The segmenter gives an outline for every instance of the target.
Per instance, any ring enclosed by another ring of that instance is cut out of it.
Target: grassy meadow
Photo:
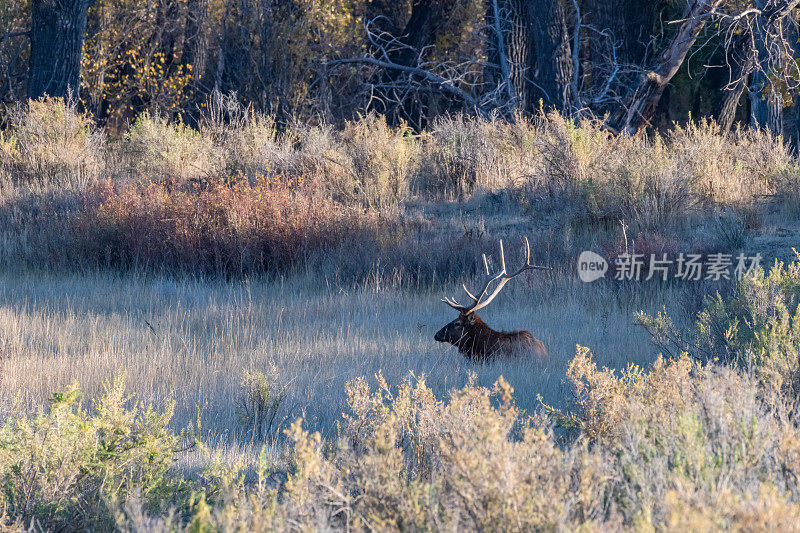
[[[588,121],[576,125],[555,114],[505,123],[455,117],[440,119],[419,135],[374,116],[340,127],[280,124],[218,97],[197,129],[144,114],[125,131],[111,135],[59,99],[34,101],[14,114],[11,127],[0,133],[0,417],[0,512],[6,529],[175,530],[576,530],[791,530],[800,516],[800,429],[796,412],[800,378],[800,271],[792,251],[800,234],[800,167],[778,138],[745,129],[723,134],[710,122],[684,126],[660,135],[614,136]],[[483,280],[481,253],[495,255],[502,238],[511,269],[521,260],[521,236],[531,239],[533,260],[554,270],[530,272],[513,281],[481,315],[494,329],[528,329],[549,348],[548,360],[521,357],[476,364],[432,338],[455,314],[441,298],[465,299],[461,284],[476,288]],[[740,282],[579,281],[574,263],[584,249],[612,258],[624,253],[761,253],[765,269]]]

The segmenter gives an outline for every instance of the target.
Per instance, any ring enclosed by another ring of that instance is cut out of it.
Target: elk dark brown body
[[[524,239],[525,264],[517,271],[511,275],[507,273],[502,240],[500,242],[500,270],[494,277],[490,273],[489,262],[485,254],[483,258],[488,279],[477,297],[464,286],[465,293],[473,302],[468,305],[462,305],[449,297],[442,300],[459,312],[459,316],[436,333],[434,337],[436,341],[449,343],[457,347],[462,354],[475,361],[484,361],[500,354],[509,355],[521,355],[527,351],[542,361],[548,354],[544,344],[527,331],[494,331],[475,313],[491,302],[500,292],[508,281],[528,270],[551,270],[547,267],[538,266],[530,264],[530,248],[527,238]],[[492,284],[496,284],[490,295],[488,292]]]
[[[436,341],[449,343],[457,347],[460,353],[474,361],[481,362],[502,355],[510,356],[531,353],[541,360],[547,357],[547,351],[543,343],[526,330],[509,332],[492,330],[478,315],[461,313],[458,318],[449,323],[436,333],[434,337]]]

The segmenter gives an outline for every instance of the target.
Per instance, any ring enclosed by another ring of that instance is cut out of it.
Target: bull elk
[[[508,281],[528,270],[551,270],[547,267],[532,265],[530,261],[530,248],[527,238],[524,238],[525,265],[514,273],[508,276],[506,267],[502,239],[500,244],[501,271],[492,277],[489,267],[489,261],[484,253],[483,258],[488,279],[477,297],[463,285],[466,294],[473,302],[468,305],[461,305],[453,299],[445,298],[441,300],[460,313],[459,316],[436,333],[434,337],[436,341],[449,343],[457,347],[460,353],[474,361],[484,361],[499,354],[513,355],[528,351],[541,359],[547,357],[547,351],[543,343],[526,330],[509,332],[492,330],[475,312],[487,306],[500,292]],[[486,296],[493,283],[497,283],[492,292]]]

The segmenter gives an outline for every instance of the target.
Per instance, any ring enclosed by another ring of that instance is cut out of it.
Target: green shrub
[[[241,391],[237,401],[236,412],[243,427],[251,436],[255,440],[263,440],[268,437],[279,410],[287,394],[288,385],[283,383],[276,367],[272,365],[266,372],[244,370],[241,386]]]
[[[104,395],[89,411],[80,406],[81,392],[76,386],[52,396],[48,410],[30,418],[18,418],[6,421],[0,432],[0,507],[10,516],[28,523],[33,519],[42,529],[109,529],[113,524],[117,504],[133,494],[140,496],[152,511],[158,511],[162,503],[173,499],[175,494],[185,490],[185,482],[167,475],[173,456],[184,438],[167,428],[173,411],[169,403],[163,412],[157,412],[150,406],[134,403],[124,396],[124,378],[118,377],[108,384]]]
[[[723,297],[720,293],[706,298],[703,309],[697,314],[695,326],[686,332],[678,328],[664,312],[653,317],[643,313],[637,315],[638,320],[650,331],[655,342],[673,356],[685,351],[702,360],[719,360],[743,367],[754,365],[758,376],[771,386],[782,390],[789,395],[800,393],[800,305],[800,254],[798,259],[787,265],[777,261],[768,271],[758,268],[750,275],[743,277],[732,294]]]
[[[465,387],[450,392],[448,399],[438,399],[422,379],[407,379],[393,388],[377,373],[375,387],[362,378],[347,384],[349,411],[340,422],[338,436],[330,442],[304,429],[300,419],[287,430],[286,466],[271,472],[264,450],[259,456],[254,475],[248,481],[240,461],[226,467],[218,458],[193,483],[168,470],[181,438],[167,429],[170,411],[158,413],[147,407],[126,408],[120,378],[114,382],[91,413],[79,408],[77,387],[54,396],[48,413],[9,421],[0,432],[1,521],[9,528],[34,521],[44,529],[106,529],[163,531],[272,530],[412,530],[492,529],[508,531],[597,529],[632,530],[780,529],[792,526],[800,515],[795,487],[800,470],[800,433],[783,389],[767,386],[760,377],[715,364],[702,364],[685,355],[675,360],[659,359],[649,371],[632,366],[622,372],[597,368],[588,349],[579,347],[567,373],[574,392],[574,412],[560,414],[580,429],[576,439],[559,444],[548,417],[523,412],[515,405],[512,388],[501,376],[490,389],[476,385],[474,374]],[[264,380],[255,378],[257,390]]]
[[[10,130],[0,137],[0,169],[5,169],[17,183],[30,186],[56,186],[70,184],[84,185],[98,178],[103,170],[105,163],[104,157],[105,135],[96,128],[91,117],[78,111],[75,103],[58,98],[45,98],[29,101],[26,107],[19,106],[12,114]]]
[[[155,181],[177,185],[181,185],[192,179],[206,179],[216,174],[214,146],[209,138],[180,122],[171,123],[161,116],[145,112],[140,114],[124,137],[119,147],[126,174],[134,178],[145,178]]]

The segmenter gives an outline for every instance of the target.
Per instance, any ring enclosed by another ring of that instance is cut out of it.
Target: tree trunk
[[[274,40],[273,27],[274,21],[273,0],[262,0],[260,24],[260,59],[259,63],[260,73],[260,80],[262,92],[262,108],[270,112],[274,112],[273,105],[273,68],[274,70],[273,53]]]
[[[729,82],[723,89],[722,97],[718,99],[715,109],[714,114],[718,123],[724,131],[728,131],[732,126],[740,102],[743,94],[748,85],[749,74],[752,70],[754,56],[750,45],[752,36],[750,32],[744,31],[736,37],[727,53],[727,60],[729,67]]]
[[[410,17],[398,39],[406,46],[396,47],[388,53],[390,62],[405,66],[413,67],[417,66],[420,52],[427,47],[434,45],[444,16],[451,11],[454,2],[450,0],[414,0]],[[387,97],[388,101],[384,111],[389,122],[395,124],[404,119],[409,120],[415,128],[420,129],[424,128],[426,121],[424,104],[415,94],[411,98],[397,94],[392,94]],[[391,85],[400,76],[408,75],[398,71],[386,71],[382,74],[387,78],[387,85]]]
[[[536,51],[536,59],[537,71],[533,77],[545,106],[565,112],[570,109],[572,100],[576,95],[569,94],[569,89],[572,79],[573,65],[570,42],[566,19],[566,11],[563,0],[529,0],[529,26],[532,30]]]
[[[653,116],[659,101],[666,87],[681,66],[688,52],[694,44],[710,15],[716,11],[722,0],[692,0],[688,12],[670,45],[663,53],[654,69],[646,72],[642,79],[627,113],[622,129],[630,133],[637,131],[641,127],[649,123]]]
[[[414,0],[410,17],[398,39],[407,46],[388,54],[391,60],[401,65],[412,66],[416,65],[418,54],[423,48],[434,44],[439,33],[441,25],[445,18],[452,10],[457,2],[453,0]]]
[[[749,95],[751,107],[750,126],[755,129],[766,129],[775,135],[783,135],[783,109],[782,98],[779,92],[775,91],[771,86],[767,78],[762,71],[756,70],[751,77],[750,90]]]
[[[750,126],[755,129],[766,129],[776,135],[783,135],[783,106],[781,94],[773,88],[765,73],[771,71],[782,58],[771,57],[766,44],[767,25],[769,23],[764,14],[756,15],[753,27],[755,47],[754,55],[758,65],[751,77],[749,93],[751,107]],[[763,11],[767,6],[767,0],[759,0],[756,5]],[[776,19],[775,24],[781,25],[781,21]],[[772,31],[780,31],[780,25]]]
[[[535,57],[535,43],[531,24],[532,18],[529,5],[523,0],[513,0],[509,2],[512,15],[510,20],[511,26],[507,42],[508,52],[507,56],[510,64],[510,78],[519,102],[518,108],[525,111],[532,111],[534,107],[534,101],[532,87],[528,80],[533,78],[534,68],[536,64]]]
[[[523,0],[486,0],[487,44],[488,65],[485,70],[485,81],[489,92],[496,91],[503,102],[498,103],[509,112],[516,109],[529,110],[532,103],[530,84],[527,79],[530,75],[531,53],[534,45],[528,23],[528,7]]]
[[[652,0],[590,0],[584,9],[586,22],[600,31],[608,31],[611,35],[611,41],[620,44],[617,53],[617,59],[620,64],[627,65],[643,65],[653,31],[656,2]]]
[[[496,29],[498,22],[495,18],[494,10],[495,0],[484,0],[485,14],[485,21],[486,47],[487,63],[484,68],[483,73],[483,80],[486,92],[494,92],[502,82],[500,70],[500,55],[498,35]],[[496,0],[500,3],[504,0]]]
[[[363,5],[363,20],[370,23],[371,30],[378,32],[385,32],[394,36],[399,36],[406,13],[402,13],[405,2],[399,2],[396,0],[370,0]]]
[[[187,16],[185,28],[184,46],[181,60],[183,64],[192,66],[192,85],[198,85],[200,78],[206,71],[207,57],[207,49],[208,45],[205,32],[205,25],[207,6],[208,0],[187,0]]]
[[[791,105],[786,110],[784,116],[784,135],[792,150],[793,154],[798,155],[798,144],[800,141],[800,107],[797,101],[797,95],[795,94]],[[790,20],[787,24],[786,32],[788,42],[791,43],[792,57],[797,57],[800,52],[800,31],[797,20]],[[798,75],[797,69],[790,74]]]
[[[642,71],[649,62],[650,46],[654,38],[654,31],[658,2],[651,0],[586,0],[583,8],[585,24],[594,29],[584,31],[589,39],[585,46],[582,78],[585,86],[591,87],[594,99],[587,102],[599,116],[610,111],[620,122],[623,112],[619,107],[615,97],[609,99],[609,93],[623,95],[638,84],[638,72]]]
[[[183,46],[181,56],[181,63],[191,68],[189,81],[185,89],[188,98],[183,118],[187,123],[193,126],[197,125],[200,116],[193,110],[199,108],[200,100],[211,91],[204,84],[203,77],[207,74],[208,51],[208,42],[206,34],[206,20],[208,0],[187,0],[187,11],[184,29]]]
[[[31,44],[29,64],[29,75],[28,98],[37,98],[46,94],[55,97],[65,97],[70,93],[77,95],[79,89],[83,44],[87,21],[87,11],[90,4],[87,0],[33,0],[31,6]]]

